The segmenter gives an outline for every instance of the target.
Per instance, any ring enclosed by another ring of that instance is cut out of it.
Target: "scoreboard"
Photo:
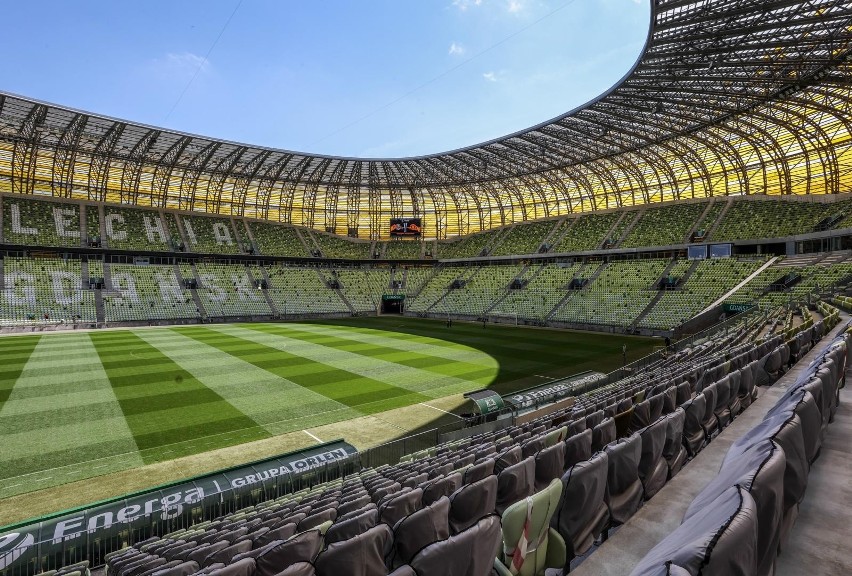
[[[390,220],[390,236],[395,237],[420,237],[422,233],[422,226],[420,218],[395,218]]]

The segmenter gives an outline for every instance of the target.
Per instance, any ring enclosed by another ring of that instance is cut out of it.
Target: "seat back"
[[[662,416],[664,408],[664,396],[661,394],[654,394],[648,398],[649,406],[649,421],[654,422]]]
[[[718,396],[716,382],[707,386],[702,391],[706,401],[706,406],[705,413],[701,421],[701,425],[708,437],[712,435],[714,431],[718,430],[718,420],[715,413]]]
[[[630,572],[630,576],[658,576],[668,574],[685,574],[708,576],[728,576],[734,574],[757,574],[757,512],[754,500],[744,488],[733,486],[724,491],[716,500],[683,523],[654,547]]]
[[[650,404],[649,400],[644,400],[633,405],[633,411],[628,429],[629,434],[630,433],[636,432],[646,427],[651,423],[650,414]]]
[[[329,545],[339,541],[346,540],[364,532],[377,524],[378,520],[378,510],[375,508],[371,508],[343,521],[337,520],[327,531],[325,535],[325,545]]]
[[[774,574],[774,564],[780,540],[784,499],[784,475],[786,460],[783,450],[771,440],[764,440],[754,445],[737,459],[723,466],[719,472],[691,503],[684,517],[684,522],[696,514],[704,514],[708,506],[730,487],[738,485],[749,491],[755,502],[758,528],[757,541],[757,550],[758,576],[770,575]]]
[[[534,457],[530,456],[518,463],[507,468],[498,474],[498,484],[495,510],[499,515],[509,506],[535,493],[536,462]]]
[[[492,475],[475,483],[463,486],[450,496],[450,505],[449,522],[452,534],[456,534],[472,526],[480,519],[489,514],[493,514],[495,510],[497,491],[497,477]]]
[[[318,576],[337,576],[344,573],[350,576],[369,576],[386,573],[385,560],[390,551],[393,536],[390,528],[385,524],[380,523],[367,531],[344,541],[340,541],[330,545],[316,557],[314,564]]]
[[[540,451],[535,457],[535,491],[541,490],[548,486],[553,480],[561,477],[565,468],[564,463],[565,453],[564,446],[561,441],[559,443],[551,446]]]
[[[501,532],[500,518],[494,514],[483,518],[465,530],[448,538],[425,547],[413,558],[409,564],[416,574],[423,576],[428,575],[455,576],[490,576],[494,568],[494,560],[497,556],[501,541]]]
[[[463,484],[470,484],[476,482],[494,474],[495,459],[489,458],[485,460],[467,468],[464,472],[463,477]]]
[[[546,561],[551,538],[560,539],[553,545],[564,547],[561,537],[550,528],[550,522],[558,507],[562,491],[561,479],[555,479],[539,492],[520,501],[507,508],[502,515],[502,530],[503,550],[499,557],[506,566],[515,566],[519,576],[537,576],[544,573],[545,568],[562,568],[565,561],[553,566],[547,566]],[[524,551],[518,545],[523,535],[528,545]]]
[[[565,541],[568,560],[576,556],[584,554],[591,546],[594,539],[604,528],[609,520],[605,497],[608,468],[608,458],[605,452],[598,452],[589,459],[573,466],[562,476],[563,494],[559,510],[551,523]]]
[[[663,457],[663,451],[666,440],[667,424],[666,420],[661,418],[640,432],[642,448],[638,472],[643,485],[644,493],[646,499],[653,497],[666,482],[668,471],[667,463]]]
[[[226,563],[226,565],[216,570],[213,570],[208,573],[211,576],[253,576],[256,571],[256,567],[255,560],[251,558],[246,558],[230,564]]]
[[[592,451],[594,452],[602,450],[604,446],[616,440],[616,429],[614,420],[611,416],[603,420],[592,429]]]
[[[684,443],[690,455],[693,456],[701,450],[706,440],[706,434],[702,426],[702,422],[706,411],[706,399],[702,391],[682,406],[685,411],[685,415],[683,433]]]
[[[423,490],[422,504],[429,505],[444,496],[448,496],[457,490],[462,484],[462,475],[458,471],[443,477],[426,484]]]
[[[449,498],[443,497],[430,505],[423,508],[400,520],[394,528],[393,550],[388,562],[391,568],[406,564],[424,547],[435,542],[448,538],[450,534],[448,517],[450,505]]]
[[[785,510],[791,510],[800,503],[804,495],[807,484],[809,467],[805,450],[801,421],[797,414],[790,409],[767,417],[750,431],[735,442],[729,449],[723,462],[723,467],[731,463],[738,458],[752,446],[765,439],[772,439],[783,449],[786,459],[784,483],[785,501]]]
[[[813,463],[819,452],[822,441],[822,417],[814,397],[806,387],[801,386],[788,391],[767,414],[767,416],[774,416],[779,413],[791,410],[797,414],[801,420],[803,443],[806,456],[808,463]]]
[[[674,412],[666,417],[666,439],[663,451],[663,457],[666,461],[668,468],[668,478],[672,478],[678,473],[686,459],[686,450],[683,444],[683,431],[685,419],[685,411],[679,406]]]
[[[257,569],[257,576],[275,576],[282,568],[298,562],[311,562],[315,559],[323,544],[323,537],[319,530],[309,530],[309,531],[298,534],[285,541],[269,547],[261,554],[255,558]]]
[[[613,524],[622,524],[634,514],[641,504],[643,495],[643,490],[639,474],[639,465],[642,447],[641,437],[636,433],[629,437],[621,439],[608,445],[605,449],[608,459],[608,464],[605,501],[609,511],[610,519]]]
[[[522,460],[522,451],[520,446],[513,445],[511,448],[509,448],[498,455],[495,461],[494,470],[495,474],[499,474],[503,470],[510,466],[516,464]]]
[[[565,451],[564,465],[566,469],[575,464],[590,458],[592,454],[592,430],[584,430],[584,431],[569,437],[564,441]]]
[[[392,497],[380,505],[379,510],[379,521],[393,527],[400,519],[417,510],[422,506],[422,500],[423,490],[420,488],[416,488]]]

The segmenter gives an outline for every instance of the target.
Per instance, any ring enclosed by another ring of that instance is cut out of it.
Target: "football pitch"
[[[628,360],[648,354],[657,342],[653,339],[575,332],[457,323],[448,329],[444,322],[393,317],[295,323],[236,324],[107,330],[1,337],[0,346],[0,499],[222,448],[298,432],[417,404],[431,418],[453,418],[428,404],[438,399],[488,386],[503,394],[589,369],[610,371],[622,364],[621,344],[628,343]],[[240,462],[211,461],[211,470]],[[302,441],[312,442],[309,430]]]

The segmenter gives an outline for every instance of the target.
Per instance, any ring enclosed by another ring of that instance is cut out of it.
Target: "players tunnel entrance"
[[[381,310],[382,314],[402,314],[404,310],[404,306],[405,294],[386,294],[382,296],[382,306]]]

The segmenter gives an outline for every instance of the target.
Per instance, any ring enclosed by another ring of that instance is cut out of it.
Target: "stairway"
[[[203,320],[208,318],[208,315],[201,301],[200,297],[197,292],[197,289],[189,289],[198,310],[200,316]],[[192,264],[193,275],[198,282],[199,276],[195,264]],[[175,264],[176,268],[179,265]],[[178,269],[178,276],[180,273]],[[200,285],[200,282],[197,283]]]
[[[264,288],[261,291],[270,309],[275,316],[279,316],[279,312],[274,302],[268,293],[268,290]],[[250,280],[253,286],[254,286],[257,280],[249,267],[246,267],[246,274]],[[265,271],[261,268],[262,273],[267,286],[270,285],[267,277]]]
[[[312,251],[316,250],[322,253],[320,247],[312,233],[306,229],[304,230],[294,227],[297,236],[301,241],[306,250],[306,255],[312,256]]]
[[[351,303],[340,288],[334,290],[341,300],[346,306],[349,310],[350,314],[355,315],[356,313],[354,306]],[[321,273],[319,269],[315,269],[316,273],[321,282],[324,286],[328,286],[328,278]]]
[[[566,294],[556,304],[545,316],[545,321],[550,321],[555,315],[564,305],[567,301],[571,299],[576,292],[580,290],[568,290],[567,286],[563,288],[566,290]],[[572,280],[581,277],[582,273],[587,270],[590,264],[585,264],[572,276]],[[605,262],[593,273],[593,278],[597,278],[605,265]],[[591,284],[592,279],[590,279],[586,287]]]
[[[488,243],[484,247],[487,255],[491,255],[496,248],[503,242],[510,233],[510,232],[517,224],[512,224],[501,229],[496,232]]]
[[[716,230],[720,224],[723,220],[727,212],[733,204],[733,199],[727,199],[726,204],[719,214],[716,220],[708,230],[704,241],[706,242],[711,239]]]
[[[463,291],[473,278],[483,267],[472,267],[468,268],[469,274],[465,277],[459,279],[465,279],[465,287],[459,289]],[[440,302],[447,297],[450,292],[455,290],[448,287],[443,294],[430,305],[425,311],[426,312],[430,311]]]
[[[642,208],[644,209],[637,210],[635,215],[633,219],[627,227],[622,233],[620,238],[616,242],[613,248],[617,248],[621,246],[623,242],[629,235],[639,222],[644,216],[646,209]]]
[[[648,304],[636,317],[632,322],[629,329],[635,329],[644,318],[656,305],[662,298],[667,291],[658,289],[657,292]],[[678,261],[677,258],[673,258],[659,277],[661,279],[667,277],[672,269]]]
[[[406,277],[404,286],[407,294],[407,298],[413,299],[419,296],[423,289],[431,282],[441,269],[441,265],[437,265],[433,267],[432,274],[425,279],[422,284],[418,287],[413,287],[417,290],[408,295],[407,271],[406,272]]]
[[[105,315],[105,307],[103,299],[102,290],[97,288],[94,292],[96,313],[96,319],[98,324],[102,324],[106,322]]]
[[[509,286],[505,286],[502,294],[496,299],[483,311],[483,315],[487,315],[507,297],[512,290]],[[530,268],[531,264],[526,264],[513,279],[512,282],[516,279],[522,279],[523,277]],[[540,267],[535,272],[533,276],[540,271]]]
[[[260,254],[260,250],[258,245],[253,235],[253,231],[251,229],[247,220],[243,219],[241,221],[245,230],[245,234],[252,247],[255,255]]]
[[[627,212],[622,212],[611,227],[604,236],[601,240],[596,249],[604,249],[604,245],[608,239],[610,239],[612,234],[618,227],[623,219],[627,216]]]
[[[704,219],[716,203],[717,199],[715,198],[711,198],[704,210],[702,212],[692,225],[683,239],[684,243],[690,243],[693,235],[698,228],[698,227],[704,220]]]

